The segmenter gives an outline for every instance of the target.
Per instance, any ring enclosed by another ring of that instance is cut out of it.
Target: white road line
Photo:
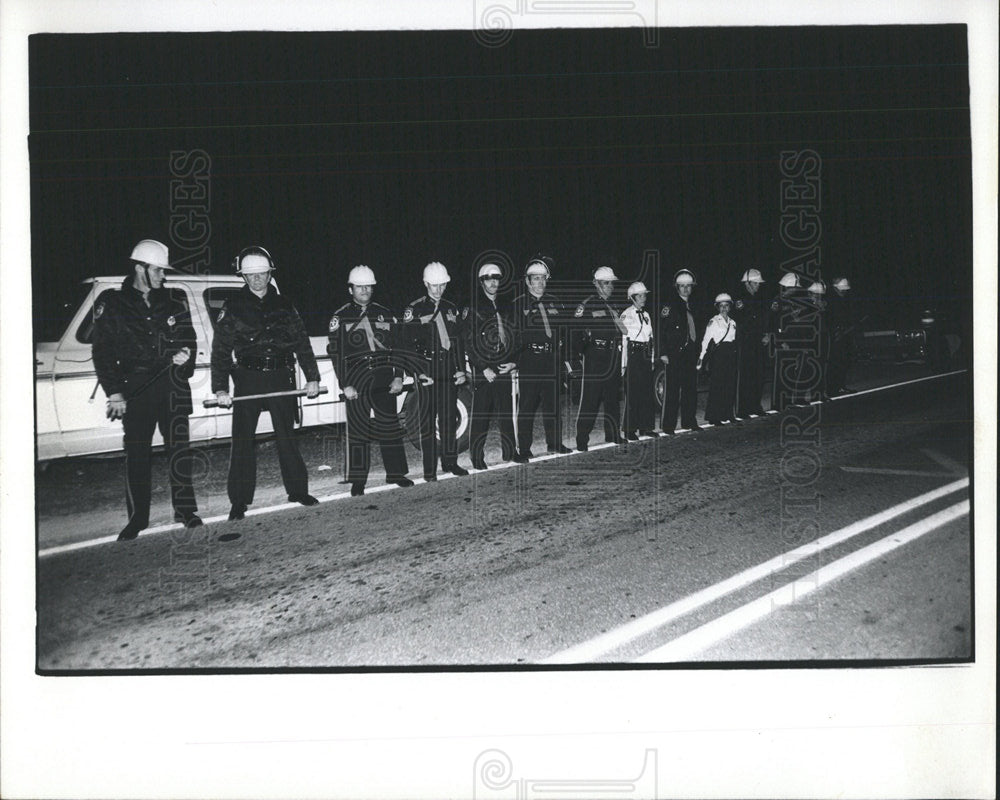
[[[889,385],[876,387],[871,389],[856,391],[849,394],[840,395],[830,398],[830,401],[840,401],[863,395],[928,381],[950,376],[964,373],[968,371],[966,368],[924,377]]]
[[[673,640],[635,659],[635,663],[663,663],[683,661],[767,617],[777,609],[790,605],[817,590],[825,587],[852,571],[932,531],[969,513],[970,503],[964,500],[846,556]]]
[[[117,536],[111,535],[69,544],[46,548],[38,551],[39,558],[87,548],[117,541]],[[959,370],[951,372],[922,378],[906,382],[857,392],[831,399],[838,400],[906,385],[962,373],[968,370]],[[246,517],[294,508],[299,504],[293,503],[285,503],[246,511]],[[179,530],[183,527],[179,522],[145,529],[138,536],[143,537],[173,530]],[[530,464],[578,454],[578,450],[565,454],[547,454],[533,457]],[[321,503],[347,498],[351,496],[348,491],[318,498]],[[228,521],[228,514],[202,518],[205,525]],[[494,471],[521,466],[514,461],[491,466],[488,471]],[[366,494],[401,488],[388,484],[384,486],[366,488]],[[589,452],[616,446],[613,442],[589,446]],[[447,474],[438,477],[439,481],[451,479],[458,476]],[[690,429],[681,428],[676,431],[677,434],[690,433]],[[766,415],[779,414],[777,410],[767,410]],[[420,485],[426,482],[418,479],[414,483]],[[483,471],[473,471],[473,474],[483,474]],[[714,427],[707,423],[702,428]]]
[[[936,462],[954,475],[961,475],[967,473],[968,467],[935,450],[927,448],[921,448],[921,450],[927,457]]]
[[[859,473],[885,475],[913,476],[930,477],[954,477],[955,472],[910,470],[904,469],[866,467],[840,466],[840,470],[851,473]]]
[[[686,614],[784,569],[792,564],[810,557],[926,504],[968,487],[970,479],[964,478],[910,499],[748,569],[619,627],[579,644],[554,654],[538,662],[542,664],[569,664],[589,662],[663,626]]]

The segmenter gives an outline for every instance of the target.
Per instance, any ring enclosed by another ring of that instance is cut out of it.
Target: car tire
[[[415,447],[419,449],[420,445],[419,417],[419,394],[412,391],[406,395],[399,413],[400,422],[406,434],[408,441]],[[458,411],[459,417],[456,437],[459,453],[468,450],[469,445],[472,402],[472,392],[465,386],[460,386],[458,390]]]

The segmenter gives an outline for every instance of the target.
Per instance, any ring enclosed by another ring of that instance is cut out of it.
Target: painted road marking
[[[635,659],[635,663],[661,663],[685,661],[700,652],[767,617],[777,609],[790,605],[817,590],[826,587],[848,573],[873,561],[906,544],[969,513],[970,503],[965,500],[915,523],[872,544],[858,550],[780,588]]]
[[[966,466],[935,450],[927,448],[922,448],[921,451],[929,458],[935,461],[943,467],[956,475],[966,474],[968,470]]]
[[[840,466],[840,470],[851,473],[859,473],[885,475],[912,476],[931,477],[953,477],[955,473],[951,471],[946,472],[942,471],[928,471],[886,468]]]
[[[817,555],[821,552],[922,506],[968,487],[970,479],[964,478],[884,510],[741,572],[626,624],[541,660],[540,664],[563,664],[584,663],[596,659],[691,612],[762,579],[785,569],[792,564]]]
[[[830,398],[830,401],[840,401],[863,395],[928,381],[964,373],[968,371],[966,368],[949,372],[923,377],[889,385],[877,387],[871,389],[856,391],[849,394],[840,395]]]
[[[41,558],[91,547],[117,541],[117,534],[93,539],[45,548],[38,551],[38,557]],[[968,370],[959,370],[951,372],[917,379],[901,383],[871,389],[833,398],[837,400],[880,391],[951,375],[963,373]],[[282,503],[270,506],[247,510],[246,517],[281,511],[297,507],[298,503]],[[181,523],[173,523],[145,529],[139,534],[140,538],[147,536],[184,528]],[[565,454],[547,454],[533,457],[531,463],[546,461],[578,454],[578,450]],[[348,491],[316,498],[322,503],[352,497]],[[228,521],[228,513],[202,519],[205,524],[213,524]],[[514,461],[491,466],[488,471],[494,472],[504,469],[522,466]],[[366,488],[366,494],[402,488],[388,484],[383,486]],[[589,452],[618,446],[612,443],[590,445]],[[446,480],[457,477],[446,473],[438,477],[439,481]],[[677,434],[691,433],[690,429],[681,428],[676,431]],[[766,411],[766,416],[780,413],[774,409]],[[427,482],[420,479],[414,479],[416,486]],[[481,470],[473,474],[483,474]],[[712,426],[705,424],[703,428]],[[666,437],[662,435],[656,439]]]

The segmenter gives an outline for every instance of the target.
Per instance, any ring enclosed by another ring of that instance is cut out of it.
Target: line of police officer
[[[327,346],[346,407],[346,473],[353,495],[363,495],[370,468],[370,443],[379,443],[389,483],[411,487],[396,398],[405,391],[415,391],[424,481],[436,481],[437,467],[456,476],[469,473],[457,463],[458,389],[470,379],[473,399],[469,441],[473,468],[485,471],[485,443],[491,422],[497,419],[503,460],[526,464],[532,457],[534,418],[540,409],[548,453],[572,452],[563,442],[560,415],[563,375],[580,378],[581,395],[575,430],[577,450],[586,451],[600,410],[606,442],[656,435],[653,378],[658,357],[666,376],[659,424],[664,434],[674,434],[677,423],[696,431],[697,371],[712,349],[715,364],[709,399],[709,422],[763,414],[761,399],[766,351],[772,346],[776,359],[772,408],[800,402],[806,383],[822,396],[845,390],[851,324],[845,278],[835,281],[836,302],[824,303],[825,285],[816,281],[803,296],[795,274],[782,277],[780,294],[768,305],[760,291],[763,280],[758,269],[747,270],[735,304],[727,293],[716,297],[717,315],[707,322],[692,297],[696,281],[691,270],[680,270],[654,318],[645,308],[649,293],[641,281],[628,286],[629,306],[620,312],[613,304],[614,270],[602,265],[592,275],[596,291],[571,312],[547,290],[553,260],[539,254],[524,267],[525,290],[511,301],[498,292],[504,272],[493,262],[478,269],[479,286],[469,304],[460,308],[444,296],[451,278],[445,266],[433,261],[422,271],[426,293],[405,306],[401,318],[373,300],[377,277],[365,264],[352,269],[348,279],[349,300],[330,317]],[[159,241],[143,240],[131,252],[132,271],[119,291],[104,291],[95,305],[94,361],[112,419],[124,419],[128,522],[118,539],[134,539],[149,522],[151,437],[158,424],[167,446],[175,518],[191,528],[201,524],[192,486],[187,416],[191,413],[190,379],[197,345],[187,309],[163,288],[169,249]],[[294,432],[296,359],[306,377],[307,397],[319,394],[319,370],[297,309],[270,283],[275,262],[263,247],[244,249],[233,262],[246,286],[225,302],[216,319],[211,359],[212,388],[221,407],[234,407],[228,485],[230,520],[242,519],[254,497],[256,479],[255,434],[260,412],[268,410],[274,426],[282,478],[290,502],[316,506]],[[818,333],[822,380],[808,382],[800,353],[785,371],[783,355],[795,353],[796,327],[809,317]],[[624,374],[626,407],[623,422],[618,398]],[[514,410],[512,380],[516,369],[519,400]],[[403,387],[406,374],[416,377],[410,389]]]

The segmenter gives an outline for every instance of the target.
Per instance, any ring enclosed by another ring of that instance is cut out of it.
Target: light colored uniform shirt
[[[735,341],[736,335],[736,324],[731,318],[726,320],[720,315],[716,315],[709,322],[706,328],[702,343],[701,353],[699,358],[703,359],[706,352],[711,341],[715,341],[719,343]]]
[[[652,337],[652,328],[650,315],[645,309],[639,310],[633,305],[622,312],[620,316],[625,328],[625,335],[628,341],[642,343],[649,342]]]

